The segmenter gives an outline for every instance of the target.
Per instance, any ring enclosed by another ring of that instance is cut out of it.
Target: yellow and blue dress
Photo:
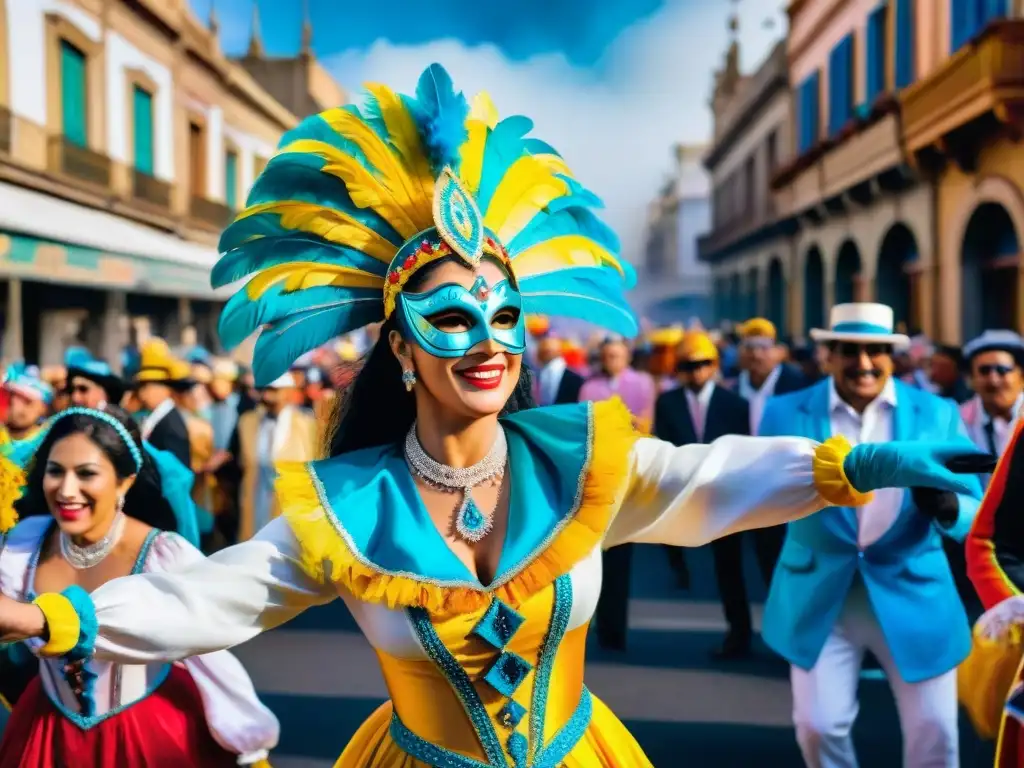
[[[624,405],[613,401],[527,410],[502,420],[509,447],[510,503],[507,531],[497,576],[490,585],[479,584],[449,548],[423,506],[399,445],[368,449],[312,463],[281,466],[278,489],[285,513],[253,538],[175,573],[154,573],[114,580],[96,590],[88,601],[72,600],[85,628],[95,618],[98,634],[88,633],[96,658],[144,664],[206,653],[239,644],[311,607],[341,596],[376,652],[391,698],[354,734],[337,763],[341,768],[502,767],[632,768],[651,765],[634,738],[584,684],[585,638],[601,587],[601,547],[627,542],[699,545],[727,533],[801,517],[827,505],[815,487],[842,486],[841,452],[804,438],[757,439],[725,437],[709,445],[678,447],[636,434]]]

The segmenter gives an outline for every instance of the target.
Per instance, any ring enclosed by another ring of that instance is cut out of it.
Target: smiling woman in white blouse
[[[41,768],[64,764],[84,768],[131,768],[169,764],[205,768],[259,763],[277,742],[279,727],[275,716],[259,703],[247,674],[236,659],[226,652],[195,657],[180,663],[125,664],[101,660],[82,652],[61,658],[47,658],[47,641],[32,639],[7,649],[0,689],[15,704],[0,744],[1,768]],[[47,601],[45,594],[75,589],[86,595],[119,576],[180,570],[202,559],[201,554],[173,531],[174,515],[160,491],[155,468],[139,440],[136,426],[125,412],[110,406],[103,410],[70,408],[53,419],[31,465],[24,496],[18,505],[23,519],[10,533],[0,551],[0,592],[11,599]]]

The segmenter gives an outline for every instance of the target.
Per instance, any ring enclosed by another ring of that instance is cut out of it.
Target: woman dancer
[[[41,768],[59,765],[105,768],[123,768],[172,764],[210,768],[259,762],[276,743],[279,729],[276,718],[259,702],[248,676],[237,660],[226,652],[189,659],[182,664],[119,664],[90,659],[82,652],[62,659],[46,658],[45,643],[31,639],[6,657],[0,689],[15,703],[0,746],[0,768]],[[187,567],[202,556],[174,532],[175,515],[161,494],[152,458],[141,448],[137,427],[127,414],[113,407],[101,410],[74,407],[55,416],[32,464],[24,496],[18,503],[24,520],[10,533],[0,555],[0,591],[11,598],[26,599],[71,588],[89,591],[128,573],[156,573]],[[23,693],[16,688],[28,681]]]
[[[230,647],[341,595],[377,652],[391,697],[353,737],[337,765],[347,768],[465,767],[628,768],[651,765],[627,730],[583,685],[585,636],[601,585],[601,548],[631,541],[697,545],[738,530],[793,520],[830,504],[861,505],[878,486],[932,486],[963,492],[970,486],[942,465],[971,446],[892,443],[851,448],[842,440],[728,438],[681,448],[636,434],[620,401],[530,409],[528,377],[522,369],[526,312],[573,315],[632,337],[637,325],[623,298],[628,268],[615,257],[615,238],[590,210],[598,200],[576,181],[551,146],[527,136],[532,124],[521,116],[498,121],[489,100],[478,98],[473,111],[437,64],[425,71],[414,98],[374,85],[365,111],[344,107],[310,118],[288,135],[252,190],[248,208],[224,234],[215,285],[257,274],[224,310],[220,334],[228,346],[266,325],[255,350],[255,377],[265,383],[279,376],[301,353],[365,324],[383,321],[380,337],[349,392],[326,460],[280,467],[278,491],[284,514],[251,539],[180,572],[129,576],[87,594],[75,587],[27,602],[0,601],[0,632],[12,637],[46,637],[45,653],[147,664]]]

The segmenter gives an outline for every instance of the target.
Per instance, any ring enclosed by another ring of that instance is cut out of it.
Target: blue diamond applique
[[[496,660],[484,677],[485,681],[501,694],[510,698],[532,668],[530,663],[513,653],[504,651]]]
[[[515,729],[527,712],[526,708],[514,700],[509,700],[498,714],[498,721],[505,727],[511,729]]]
[[[517,612],[497,599],[494,599],[481,619],[471,632],[497,649],[503,649],[518,630],[525,619]]]

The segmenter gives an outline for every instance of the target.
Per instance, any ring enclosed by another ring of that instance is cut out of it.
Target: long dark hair
[[[122,480],[132,475],[137,477],[126,495],[124,510],[127,515],[154,528],[169,531],[177,530],[176,517],[168,501],[164,498],[161,479],[156,465],[144,447],[138,426],[132,418],[119,407],[108,405],[101,409],[123,425],[143,456],[143,465],[138,471],[132,452],[117,429],[101,420],[84,414],[76,414],[63,417],[58,416],[37,449],[28,469],[26,490],[15,506],[20,518],[50,513],[43,492],[43,481],[50,452],[57,441],[74,434],[83,434],[100,448],[112,464],[118,479]]]
[[[378,340],[361,364],[355,379],[341,394],[336,411],[331,416],[327,436],[327,454],[333,456],[365,448],[400,443],[415,421],[415,399],[407,392],[401,379],[401,367],[390,347],[389,336],[391,331],[397,329],[397,322],[393,314],[381,327]],[[518,382],[502,412],[505,415],[535,407],[532,391],[532,377],[528,367],[523,364]],[[449,255],[417,271],[402,290],[416,292],[431,272],[442,264],[455,259]]]

